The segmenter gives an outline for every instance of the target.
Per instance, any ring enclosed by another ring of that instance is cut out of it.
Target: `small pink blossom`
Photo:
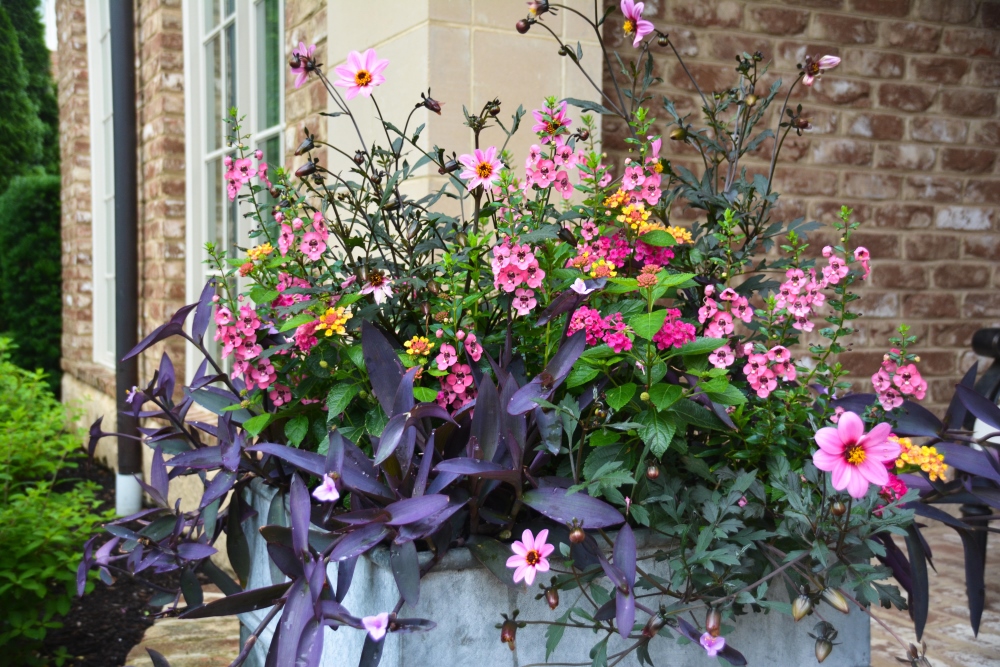
[[[818,469],[832,472],[832,485],[837,491],[846,490],[855,499],[864,498],[871,483],[881,487],[889,481],[885,463],[896,459],[900,452],[899,443],[887,439],[892,427],[887,423],[881,423],[873,427],[868,433],[864,433],[864,423],[858,415],[852,412],[846,412],[841,415],[836,427],[825,427],[818,430],[814,438],[819,448],[813,453],[813,461]]]
[[[515,291],[515,296],[513,302],[513,306],[516,310],[518,316],[525,316],[529,314],[533,308],[538,304],[534,296],[534,290],[520,288]]]
[[[913,363],[898,368],[893,377],[893,383],[903,395],[912,395],[919,400],[923,399],[926,393],[927,384]]]
[[[451,372],[445,379],[449,388],[457,394],[464,394],[467,388],[473,384],[473,378],[471,374],[471,367],[466,364],[456,364],[450,367]]]
[[[706,632],[701,635],[699,642],[706,651],[709,657],[716,657],[720,651],[724,649],[726,642],[725,637],[713,637],[710,633]]]
[[[286,256],[289,250],[294,243],[294,233],[291,227],[286,224],[281,224],[278,241],[279,251],[282,256]]]
[[[260,321],[253,307],[249,306],[241,306],[239,313],[239,317],[236,322],[236,328],[243,336],[252,336],[260,326]]]
[[[464,342],[466,351],[470,357],[474,362],[478,362],[480,360],[483,353],[483,349],[476,336],[474,333],[469,333]]]
[[[375,87],[381,85],[385,80],[381,73],[390,64],[387,59],[379,60],[374,49],[368,49],[363,55],[356,51],[349,52],[347,60],[347,64],[335,67],[335,72],[340,76],[339,80],[334,82],[335,86],[346,88],[345,97],[349,101],[359,94],[370,97]]]
[[[380,305],[390,298],[393,293],[391,287],[393,282],[390,277],[378,272],[372,272],[368,280],[359,293],[365,295],[371,294],[376,303]]]
[[[865,247],[857,247],[854,252],[854,258],[862,264],[863,272],[862,280],[867,279],[870,273],[870,253]]]
[[[548,530],[544,529],[535,536],[527,529],[523,532],[521,541],[516,541],[510,546],[514,553],[506,562],[507,568],[516,568],[512,580],[517,583],[523,580],[530,587],[533,583],[537,572],[546,572],[550,569],[548,558],[555,550],[554,545],[547,544]]]
[[[276,383],[271,386],[268,396],[277,408],[278,407],[290,403],[292,399],[292,394],[290,388],[278,383]]]
[[[389,625],[388,617],[388,613],[384,612],[377,615],[364,617],[362,619],[362,625],[373,641],[377,642],[382,640],[386,633]]]
[[[562,195],[563,199],[571,199],[574,190],[573,186],[570,182],[569,177],[567,172],[563,170],[557,173],[553,181],[553,188]]]
[[[450,344],[441,344],[440,351],[435,360],[438,366],[438,369],[442,371],[448,370],[451,366],[457,363],[457,353],[454,347]]]
[[[315,232],[309,232],[304,235],[299,247],[300,251],[308,257],[312,261],[318,261],[326,249],[326,245],[321,236]]]
[[[323,476],[322,483],[313,490],[312,495],[315,499],[321,502],[336,502],[341,497],[336,485],[335,481],[331,474],[327,474]]]
[[[708,355],[708,360],[715,368],[726,368],[732,365],[735,361],[735,356],[729,345],[724,345]]]
[[[215,322],[217,326],[224,327],[233,323],[233,316],[229,308],[224,306],[218,308],[215,314]]]

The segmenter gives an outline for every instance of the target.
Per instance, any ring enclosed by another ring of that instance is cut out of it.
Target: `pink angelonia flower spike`
[[[838,491],[846,490],[855,499],[864,498],[871,483],[881,487],[889,481],[885,464],[894,460],[900,455],[899,443],[888,440],[891,430],[891,424],[881,422],[865,434],[863,420],[854,412],[844,412],[840,416],[836,427],[825,427],[818,430],[815,436],[819,448],[813,455],[813,463],[819,469],[832,473],[832,485]]]
[[[527,529],[523,532],[521,541],[515,541],[511,547],[514,553],[506,562],[507,568],[516,568],[512,580],[517,583],[523,580],[530,587],[533,583],[537,572],[545,572],[550,570],[548,558],[555,550],[554,545],[547,544],[548,530],[541,530],[536,537]]]
[[[341,78],[334,82],[335,86],[346,88],[345,98],[349,101],[359,94],[370,97],[375,87],[384,83],[385,79],[381,74],[389,64],[389,59],[378,59],[374,49],[369,49],[363,54],[353,51],[348,54],[347,64],[335,67],[335,71]]]

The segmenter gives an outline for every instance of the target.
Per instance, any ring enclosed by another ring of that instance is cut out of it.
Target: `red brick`
[[[966,189],[966,201],[973,203],[984,203],[1000,205],[1000,180],[970,180]]]
[[[838,44],[869,44],[876,41],[878,29],[877,21],[855,18],[850,16],[829,14],[815,14],[810,32],[811,36]]]
[[[970,257],[975,257],[994,261],[1000,258],[1000,235],[994,234],[976,234],[963,237],[963,251],[965,256]]]
[[[875,173],[868,171],[853,171],[845,174],[843,192],[846,196],[865,199],[896,199],[900,195],[902,183],[902,177],[894,175]]]
[[[899,116],[863,112],[847,116],[847,130],[849,135],[880,140],[898,140],[903,137],[905,129],[905,120]]]
[[[876,51],[868,47],[862,48],[845,50],[842,64],[843,72],[873,78],[901,78],[905,70],[905,57],[900,54]]]
[[[905,242],[905,253],[907,259],[920,261],[954,259],[959,259],[959,239],[953,235],[943,234],[913,234],[906,237]]]
[[[969,83],[976,86],[996,88],[1000,87],[1000,61],[994,60],[988,61],[978,61],[974,62],[971,77]]]
[[[785,0],[786,4],[790,4],[807,7],[822,9],[840,9],[844,7],[844,0]]]
[[[852,210],[852,219],[861,222],[863,226],[872,218],[872,210],[868,203],[857,201],[845,201],[841,198],[829,201],[819,201],[814,203],[812,211],[812,216],[817,220],[826,224],[830,224],[839,219],[839,216],[842,206],[846,206]]]
[[[929,117],[919,117],[911,119],[911,137],[915,140],[925,142],[958,143],[964,143],[968,132],[968,122],[963,120]]]
[[[916,199],[939,202],[951,202],[960,200],[962,190],[962,180],[937,176],[908,176],[904,193],[905,199]]]
[[[903,50],[909,52],[928,53],[937,51],[941,40],[942,27],[916,23],[902,22],[882,23],[883,40],[890,46],[899,47]]]
[[[959,28],[945,30],[942,41],[942,51],[956,55],[974,57],[989,57],[997,55],[998,47],[1000,47],[1000,36],[997,31]]]
[[[822,78],[813,85],[812,92],[813,96],[820,102],[836,105],[870,106],[871,86],[868,82],[829,76],[829,75]]]
[[[914,79],[925,82],[948,84],[957,84],[968,71],[971,63],[966,59],[930,56],[911,58],[911,71]]]
[[[959,316],[959,307],[958,302],[953,295],[940,293],[915,293],[902,295],[902,314],[904,318],[914,318],[937,319],[954,318]]]
[[[985,121],[980,123],[974,133],[973,141],[978,145],[1000,146],[1000,122],[994,121]]]
[[[964,206],[948,206],[938,210],[935,221],[935,227],[942,229],[950,229],[966,231],[987,231],[993,228],[994,210],[987,208]]]
[[[931,337],[930,342],[934,346],[954,348],[970,348],[972,337],[976,331],[982,328],[982,323],[959,323],[936,323],[931,325],[930,330]]]
[[[773,42],[767,38],[740,34],[724,34],[711,39],[711,52],[715,59],[731,61],[743,53],[752,54],[758,50],[763,54],[765,61],[770,61],[774,55],[774,49]]]
[[[987,0],[983,4],[981,10],[981,14],[984,27],[995,30],[1000,28],[1000,2],[993,0]]]
[[[985,91],[981,92],[968,88],[956,90],[950,90],[942,94],[942,110],[947,113],[962,116],[975,116],[980,117],[993,116],[996,112],[996,91]]]
[[[837,174],[827,170],[778,167],[776,171],[776,178],[781,187],[776,186],[777,191],[791,194],[804,195],[832,195],[836,193],[837,187]]]
[[[976,0],[918,0],[917,15],[926,21],[952,23],[968,23],[976,16]]]
[[[831,139],[813,142],[812,147],[813,162],[817,164],[842,165],[852,165],[859,166],[872,164],[873,145],[869,143],[847,139]]]
[[[908,15],[912,4],[911,0],[851,0],[851,7],[855,12],[900,18]]]
[[[1000,293],[996,292],[990,292],[986,293],[976,293],[966,294],[963,310],[963,317],[983,317],[996,318],[1000,317]]]
[[[900,237],[897,235],[889,234],[879,231],[859,231],[854,233],[851,240],[854,244],[865,247],[869,250],[872,256],[878,260],[882,260],[892,258],[901,258],[901,250]]]
[[[733,67],[700,63],[689,63],[688,68],[701,90],[707,94],[711,91],[726,90],[734,83],[736,74]],[[694,91],[694,86],[681,66],[677,63],[672,70],[670,77],[671,84],[683,90]]]
[[[932,169],[936,158],[936,150],[931,147],[912,144],[888,144],[879,146],[878,157],[875,164],[879,169],[892,169],[916,171],[922,171]]]
[[[926,376],[938,376],[947,374],[954,371],[957,356],[955,351],[945,351],[947,352],[917,350],[920,358],[919,365],[921,372]]]
[[[890,263],[877,261],[873,267],[871,279],[874,286],[882,288],[899,289],[925,289],[929,284],[927,270],[920,266],[910,263]]]
[[[941,168],[945,170],[973,173],[984,173],[991,170],[996,160],[996,151],[988,149],[960,148],[949,147],[942,150]]]
[[[898,229],[914,229],[929,228],[934,217],[934,207],[908,204],[893,204],[881,205],[875,209],[873,219],[875,226],[880,227]]]
[[[881,105],[905,111],[916,112],[925,111],[930,107],[934,100],[936,89],[931,87],[915,85],[884,83],[879,86],[879,101]]]
[[[964,264],[951,264],[935,268],[933,276],[935,287],[948,289],[988,287],[991,273],[989,266]]]
[[[809,17],[809,11],[790,8],[766,7],[751,7],[749,16],[751,24],[757,31],[775,35],[794,35],[802,33],[808,25]]]
[[[672,20],[678,23],[703,27],[726,28],[735,28],[741,24],[743,16],[743,9],[740,3],[730,0],[703,0],[696,3],[670,3],[669,12]]]

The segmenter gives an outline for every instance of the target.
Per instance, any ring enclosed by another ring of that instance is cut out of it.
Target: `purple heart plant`
[[[182,336],[205,360],[180,390],[167,356],[147,386],[133,390],[131,410],[144,421],[141,441],[155,451],[146,490],[152,507],[106,526],[110,536],[88,542],[78,581],[93,567],[104,579],[180,570],[182,590],[164,595],[164,613],[201,618],[271,607],[264,624],[281,615],[268,664],[317,665],[326,627],[367,634],[362,665],[376,665],[386,634],[430,630],[434,620],[400,618],[403,603],[417,601],[421,579],[451,549],[467,547],[506,583],[538,587],[554,611],[561,591],[583,591],[572,605],[548,618],[504,620],[501,635],[511,644],[524,623],[552,624],[551,651],[565,632],[596,643],[592,655],[607,657],[607,640],[619,633],[647,661],[651,643],[684,640],[737,666],[746,662],[722,631],[762,608],[803,618],[825,601],[840,613],[877,604],[907,607],[882,559],[894,535],[912,535],[911,491],[892,470],[920,470],[902,457],[902,437],[927,435],[916,400],[926,392],[904,327],[875,377],[878,396],[847,396],[846,370],[835,359],[854,329],[853,288],[868,276],[869,253],[851,242],[857,223],[845,207],[834,227],[838,243],[813,253],[805,237],[818,223],[775,220],[774,168],[786,136],[809,128],[801,107],[788,105],[791,92],[837,64],[831,56],[808,60],[780,98],[781,81],[766,86],[762,54],[739,54],[733,87],[703,96],[699,121],[649,93],[659,53],[676,53],[669,38],[642,17],[642,2],[587,17],[570,8],[535,0],[517,30],[550,30],[545,15],[569,11],[591,26],[607,57],[606,37],[624,38],[627,52],[597,102],[549,98],[533,113],[535,142],[524,159],[504,149],[527,115],[521,108],[504,121],[498,99],[463,117],[477,150],[464,155],[423,146],[409,116],[400,127],[381,117],[381,135],[328,149],[349,159],[350,168],[328,170],[315,155],[318,140],[308,134],[296,152],[307,161],[293,174],[279,169],[273,184],[259,153],[250,153],[235,110],[230,117],[229,195],[252,222],[250,248],[207,248],[219,276],[207,285],[198,304],[185,307],[132,350],[131,357],[170,336]],[[301,43],[291,57],[297,85],[314,76],[324,83],[342,121],[359,128],[350,99],[392,90],[392,65],[372,51],[349,54],[334,81]],[[288,493],[289,521],[260,530],[285,583],[245,591],[250,564],[245,525],[254,514],[243,492],[254,479]],[[387,546],[400,596],[395,608],[360,619],[343,606],[357,559]],[[594,141],[595,115],[615,116],[627,131],[625,164],[609,164]],[[198,509],[185,512],[167,502],[168,481],[193,474],[205,483]],[[652,576],[635,544],[638,530],[652,536],[671,576]],[[417,198],[406,183],[430,167],[449,181],[439,191]],[[210,576],[228,597],[203,605],[195,572]],[[235,581],[209,559],[224,532]],[[701,175],[670,161],[682,152],[702,160]],[[559,54],[580,67],[582,49],[558,42]],[[698,219],[684,226],[670,220],[685,207]],[[413,107],[442,111],[428,91]],[[817,638],[826,647],[837,632],[827,622]],[[217,415],[215,421],[191,418],[194,405]],[[98,421],[91,430],[92,444],[105,435]],[[764,165],[741,163],[766,151]],[[329,563],[340,564],[335,582],[327,577]],[[243,662],[260,628],[235,662]],[[569,106],[587,112],[571,120]]]

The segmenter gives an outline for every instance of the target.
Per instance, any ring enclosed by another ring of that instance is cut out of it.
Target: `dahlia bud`
[[[749,94],[745,99],[745,103],[747,107],[752,107],[758,102],[758,97],[753,94]]]
[[[276,199],[280,196],[281,192],[277,187],[273,186],[268,190],[270,196],[275,199]]]
[[[646,475],[647,479],[651,481],[657,480],[660,475],[660,469],[655,465],[651,465],[647,468]]]
[[[660,34],[657,38],[657,44],[661,47],[667,47],[669,44],[669,39],[668,35],[664,34]]]
[[[294,154],[297,156],[301,155],[314,149],[314,142],[312,136],[307,136],[299,145],[296,149]]]
[[[291,68],[296,68],[301,66],[301,60],[298,53],[294,52],[290,55],[288,63]]]
[[[458,170],[461,165],[455,160],[450,160],[443,165],[443,166],[439,168],[439,174],[451,173]]]
[[[570,230],[564,227],[560,227],[558,233],[558,237],[563,241],[575,247],[577,244],[577,239]]]
[[[550,587],[545,589],[545,599],[551,610],[555,610],[559,604],[559,591],[554,587]]]
[[[648,620],[642,631],[642,636],[649,638],[655,637],[665,624],[665,623],[660,614],[654,614]]]
[[[802,594],[797,597],[793,603],[792,608],[792,615],[795,621],[797,622],[812,612],[813,604],[811,599],[808,595]]]
[[[316,172],[316,166],[314,162],[308,161],[297,169],[295,172],[295,176],[300,178],[304,178]]]
[[[589,130],[585,129],[580,129],[577,134],[578,138],[582,141],[587,141],[590,136]]]
[[[357,150],[353,158],[356,165],[360,166],[364,164],[365,160],[365,153],[361,150]]]
[[[507,618],[503,623],[501,627],[501,632],[500,639],[502,643],[506,643],[511,651],[516,650],[516,639],[517,625],[515,621]]]
[[[575,527],[570,531],[569,538],[571,543],[576,544],[580,544],[586,539],[586,535],[583,529],[579,527]]]
[[[846,599],[838,590],[830,588],[826,588],[822,593],[824,600],[833,607],[842,613],[847,614],[850,612],[850,608]]]
[[[515,25],[517,32],[521,34],[525,34],[529,31],[531,23],[525,19],[521,19]]]
[[[430,315],[431,307],[430,303],[424,300],[420,305],[422,313],[426,317]]]
[[[468,244],[468,236],[463,232],[457,232],[454,238],[455,243],[461,247],[466,247]]]
[[[671,140],[680,141],[685,140],[688,134],[685,128],[676,128],[670,132],[669,137]]]
[[[831,506],[831,512],[834,516],[841,517],[846,513],[847,509],[846,505],[840,501],[835,501]]]
[[[499,100],[494,100],[490,105],[488,113],[495,118],[499,113],[501,109]]]
[[[713,637],[718,637],[721,630],[721,623],[722,619],[721,614],[718,609],[714,607],[710,607],[706,615],[705,626],[706,631]]]
[[[438,295],[440,291],[440,285],[434,280],[429,280],[426,285],[427,290],[433,295]]]
[[[818,662],[821,663],[829,656],[832,651],[833,645],[830,641],[824,638],[820,638],[816,640],[815,647],[815,655]]]

